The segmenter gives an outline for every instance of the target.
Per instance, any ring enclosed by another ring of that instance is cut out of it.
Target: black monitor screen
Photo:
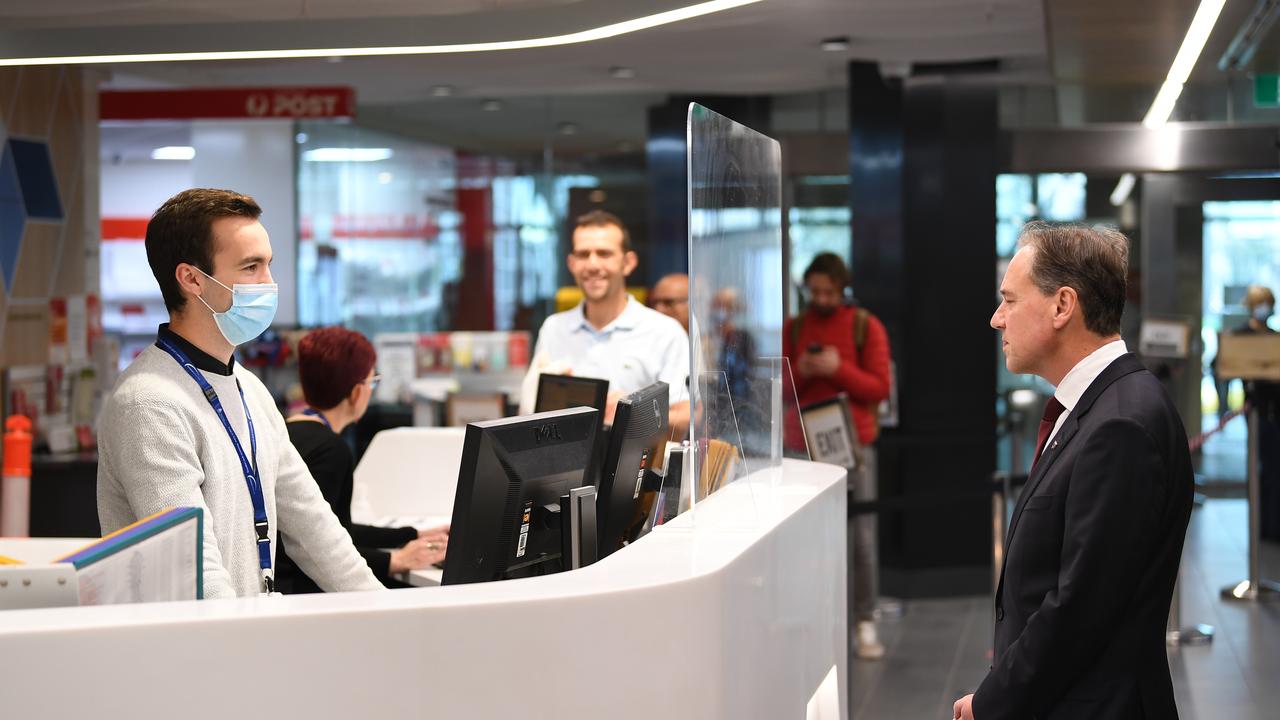
[[[669,392],[667,383],[658,382],[620,399],[616,409],[605,456],[597,496],[599,557],[603,558],[634,538],[644,519],[641,503],[641,486],[646,473],[669,438],[668,412]]]
[[[481,582],[544,574],[561,570],[561,531],[558,513],[560,497],[571,489],[593,484],[586,474],[599,424],[599,413],[592,408],[576,408],[467,425],[452,520],[442,584]]]
[[[578,407],[590,407],[604,413],[609,385],[607,380],[566,375],[542,374],[539,379],[535,408],[535,412],[543,412]]]

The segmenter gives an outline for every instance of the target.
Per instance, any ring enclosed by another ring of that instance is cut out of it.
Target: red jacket
[[[801,406],[827,399],[843,392],[848,396],[859,441],[863,444],[873,443],[878,434],[877,406],[890,395],[890,353],[887,334],[881,322],[872,314],[867,318],[866,337],[860,353],[855,349],[854,328],[856,307],[842,306],[831,315],[825,317],[811,311],[788,321],[783,333],[784,354],[789,358],[796,385],[798,400]],[[798,361],[810,345],[814,344],[835,346],[842,361],[835,374],[829,377],[802,377],[798,371]],[[791,324],[801,322],[797,343],[791,342],[794,334]]]

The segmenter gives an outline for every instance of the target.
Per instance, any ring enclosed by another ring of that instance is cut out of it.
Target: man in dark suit
[[[1165,649],[1165,628],[1192,502],[1192,471],[1185,432],[1173,404],[1156,378],[1126,349],[1118,334],[1126,287],[1128,244],[1123,234],[1104,228],[1033,223],[1026,226],[1001,286],[1002,301],[990,324],[1001,332],[1007,367],[1011,372],[1036,374],[1057,387],[1042,418],[1035,464],[1013,515],[1006,542],[1005,561],[996,597],[994,665],[977,691],[955,702],[955,718],[986,720],[1089,718],[1093,720],[1178,718]]]

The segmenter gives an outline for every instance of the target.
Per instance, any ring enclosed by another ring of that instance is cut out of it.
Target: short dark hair
[[[255,220],[261,216],[261,208],[252,197],[228,190],[197,188],[184,191],[170,198],[156,210],[147,225],[145,243],[148,262],[159,285],[167,309],[172,312],[181,310],[186,305],[176,278],[176,269],[179,264],[188,263],[211,275],[213,274],[214,241],[212,231],[213,221],[225,217],[243,217]]]
[[[585,227],[602,227],[613,226],[618,228],[622,234],[622,249],[624,253],[633,251],[628,230],[619,217],[607,211],[596,209],[579,216],[576,220],[573,230]]]
[[[803,279],[806,283],[812,274],[826,275],[841,289],[848,288],[851,282],[849,270],[842,259],[834,253],[826,252],[816,255],[804,272]]]
[[[1034,248],[1030,273],[1031,280],[1043,294],[1050,295],[1065,287],[1071,287],[1077,293],[1087,329],[1098,335],[1109,336],[1119,333],[1126,295],[1129,258],[1129,241],[1120,231],[1111,228],[1073,223],[1054,223],[1036,221],[1025,224],[1020,234],[1019,246]]]
[[[309,332],[298,342],[298,366],[299,380],[307,403],[314,408],[324,410],[334,408],[347,398],[355,387],[366,379],[376,365],[376,351],[368,339],[361,333],[340,327],[326,327]]]

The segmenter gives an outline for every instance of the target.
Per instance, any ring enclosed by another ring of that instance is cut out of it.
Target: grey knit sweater
[[[106,401],[99,420],[98,513],[104,535],[170,506],[197,506],[204,510],[203,569],[205,598],[254,596],[262,589],[253,523],[252,503],[237,455],[224,427],[192,378],[164,351],[150,345],[122,375]],[[284,537],[292,560],[326,592],[382,589],[330,508],[288,436],[286,426],[268,391],[254,375],[236,364],[232,376],[203,373],[215,389],[247,455],[251,452],[248,428],[235,380],[239,380],[254,421],[259,471],[273,539],[272,554],[276,551],[275,532]]]

